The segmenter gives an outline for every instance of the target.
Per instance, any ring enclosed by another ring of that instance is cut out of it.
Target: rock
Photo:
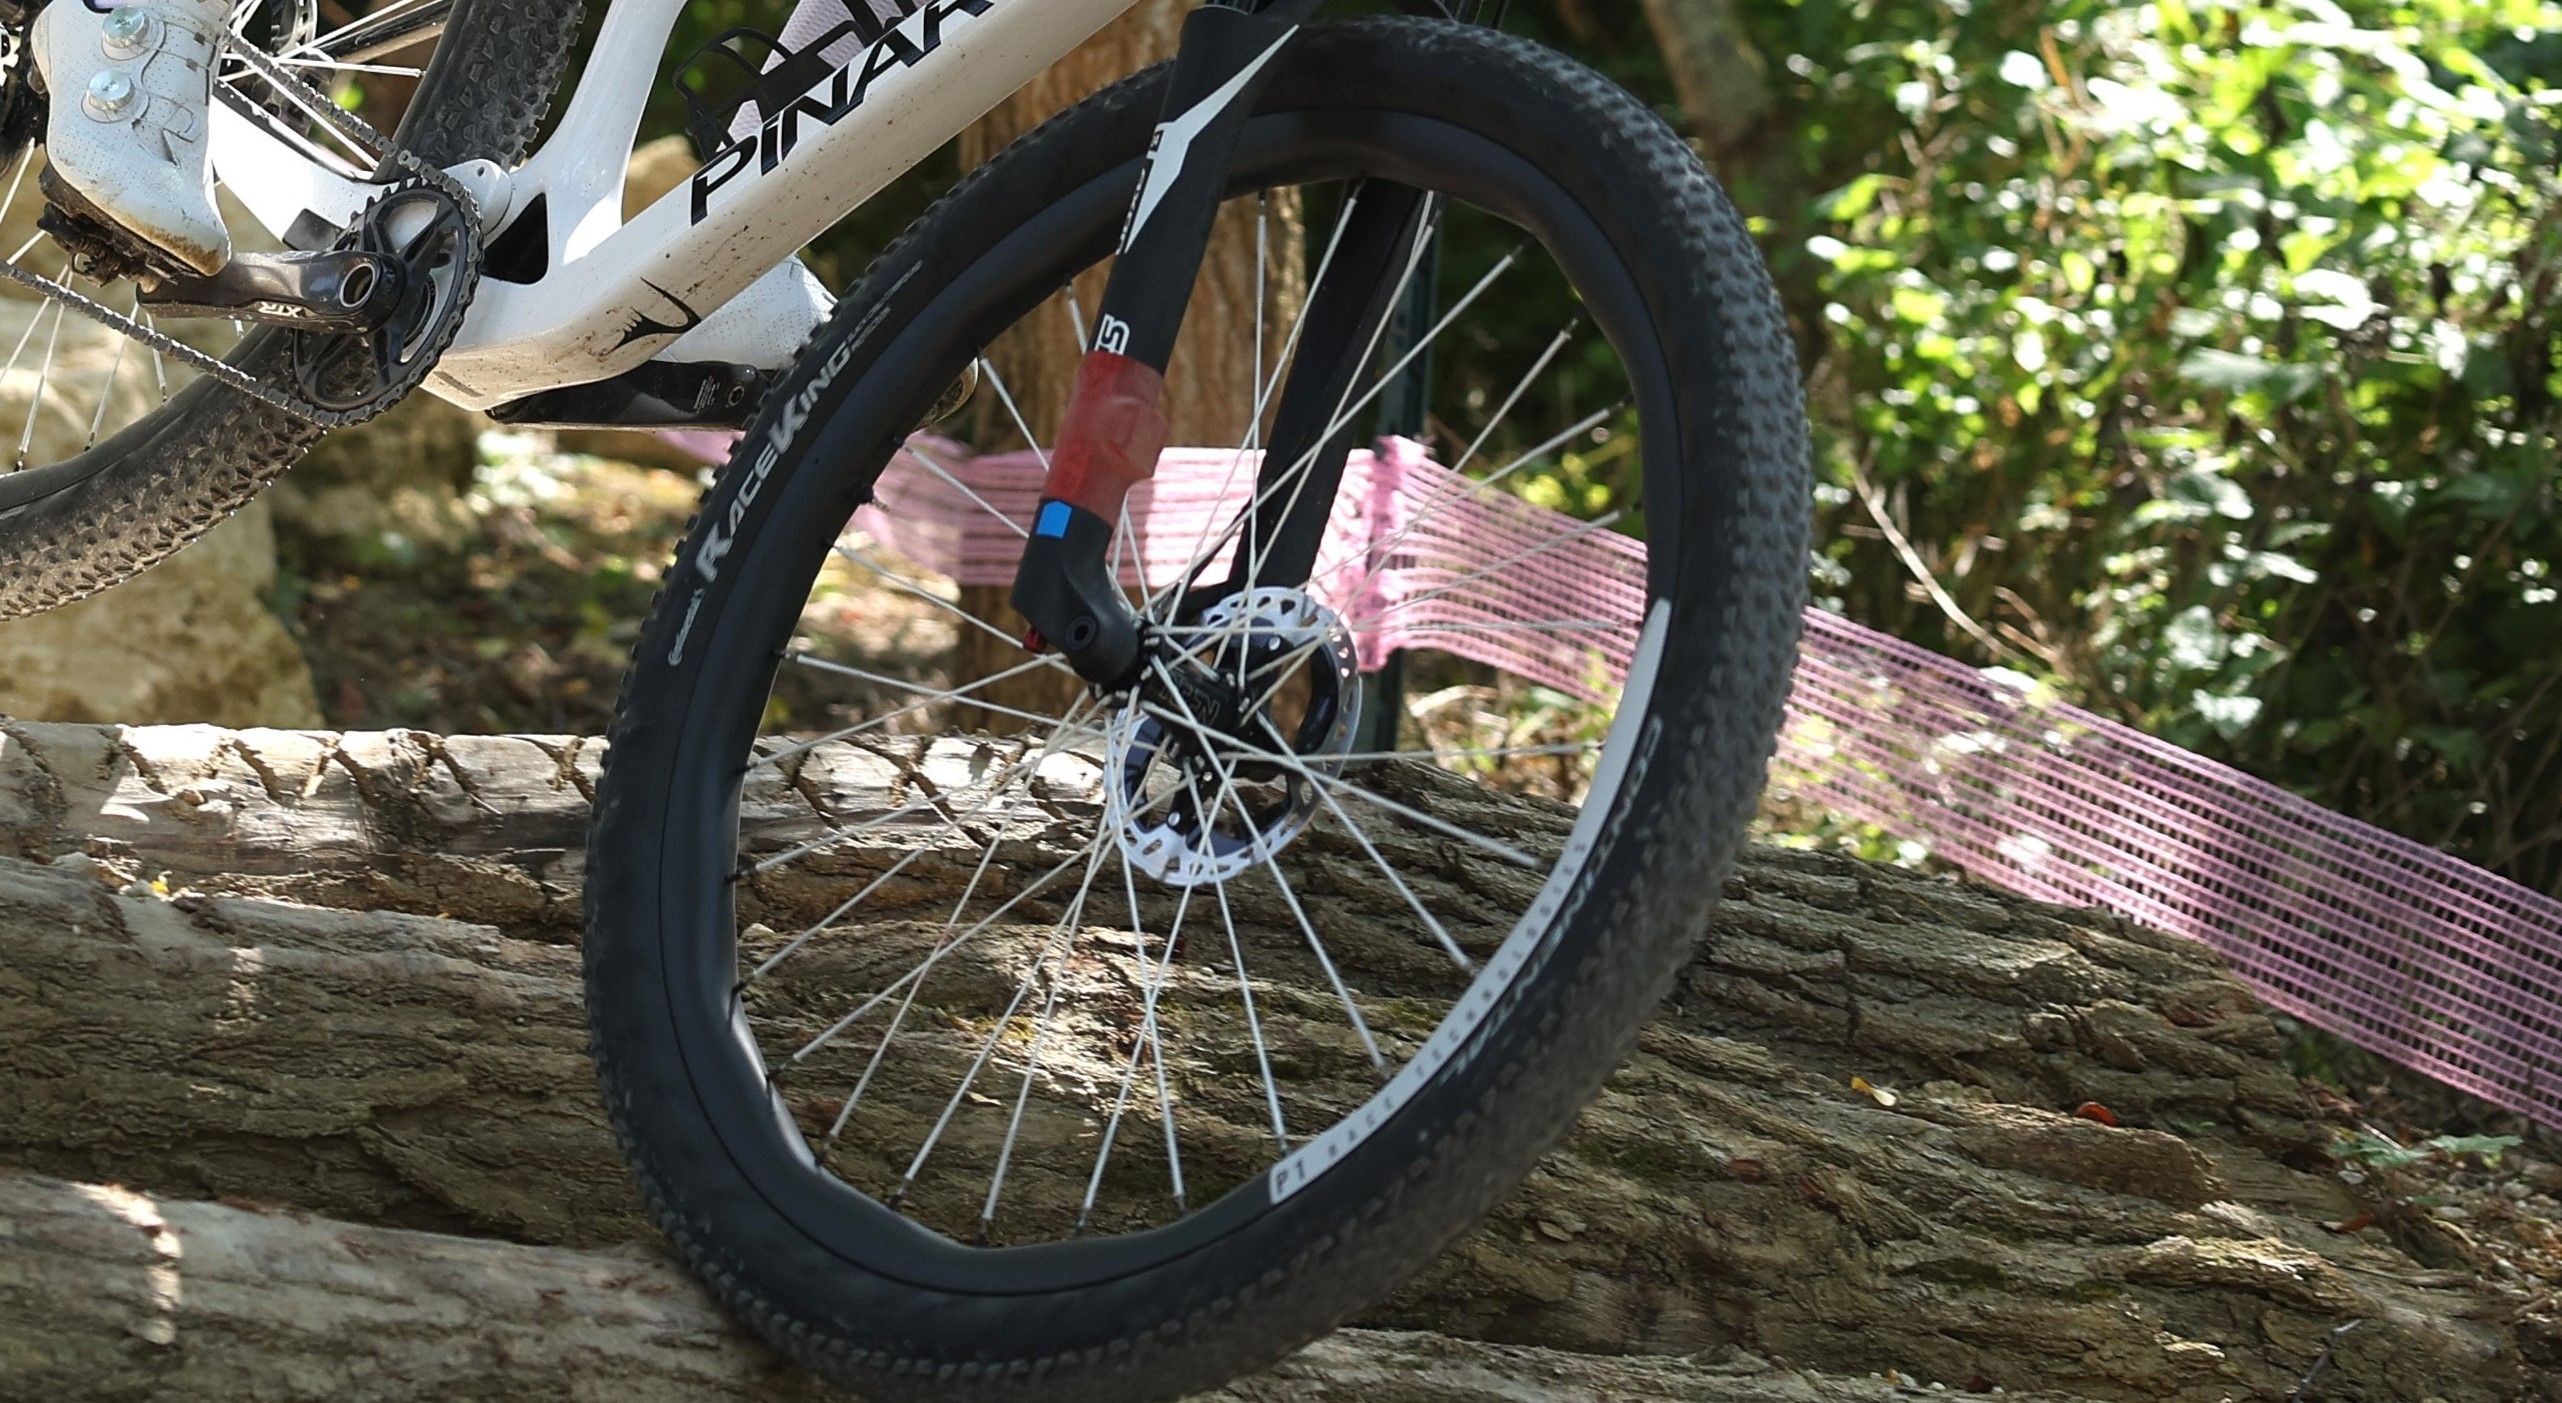
[[[486,418],[423,392],[413,394],[378,419],[330,433],[268,492],[278,533],[296,547],[333,560],[370,549],[400,557],[416,550],[453,550],[470,541],[478,525],[463,499],[477,467],[477,439],[488,424]]]
[[[293,639],[264,603],[276,579],[275,539],[266,507],[256,503],[161,565],[104,593],[43,616],[0,623],[0,713],[31,719],[137,722],[206,721],[229,725],[310,725],[321,719],[308,667]],[[158,400],[158,375],[146,351],[101,326],[34,302],[0,299],[0,343],[14,352],[0,376],[0,436],[17,433],[0,451],[37,464],[61,461],[148,411]]]
[[[690,178],[701,165],[685,135],[670,135],[642,144],[634,150],[628,164],[623,199],[624,220],[628,221],[648,206]]]
[[[263,602],[275,579],[274,537],[265,508],[255,503],[163,564],[109,591],[43,615],[0,623],[0,714],[30,719],[151,723],[200,720],[230,726],[314,726],[322,721],[308,666],[296,643]]]

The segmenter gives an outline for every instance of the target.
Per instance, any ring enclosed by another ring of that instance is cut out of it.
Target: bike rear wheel
[[[1026,403],[999,366],[1008,335],[1051,336],[1073,357],[1091,306],[1072,281],[1110,255],[1163,92],[1149,73],[1072,108],[970,177],[885,256],[804,353],[707,497],[628,675],[590,841],[586,962],[595,1051],[610,1110],[656,1218],[717,1293],[783,1351],[872,1398],[1170,1399],[1270,1361],[1387,1293],[1501,1199],[1568,1127],[1687,957],[1755,805],[1791,668],[1805,588],[1805,428],[1782,314],[1742,223],[1677,137],[1632,98],[1557,54],[1474,26],[1387,19],[1309,30],[1283,56],[1233,163],[1230,210],[1268,226],[1276,206],[1311,212],[1304,263],[1324,285],[1328,220],[1394,181],[1525,240],[1514,256],[1443,271],[1434,345],[1456,389],[1410,513],[1296,580],[1216,598],[1221,533],[1256,540],[1243,498],[1221,492],[1173,545],[1125,530],[1132,589],[1175,667],[1252,691],[1253,703],[1207,718],[1185,700],[1066,691],[1018,705],[999,688],[1062,668],[1030,653],[978,678],[953,673],[958,635],[1018,636],[912,557],[937,550],[922,517],[848,519],[878,493],[928,493],[1024,530],[957,445],[908,437],[963,393],[980,447],[1047,443],[1057,407]],[[1260,407],[1295,366],[1293,320],[1263,311],[1289,273],[1259,279],[1254,310],[1195,308],[1178,359],[1225,335],[1249,346]],[[1393,629],[1432,696],[1355,746],[1364,640]],[[1346,521],[1415,449],[1384,445],[1326,506]],[[1489,329],[1524,305],[1558,314],[1507,351]],[[1614,442],[1631,471],[1612,486],[1594,461]]]
[[[214,527],[297,460],[322,434],[320,427],[208,377],[11,282],[0,300],[0,499],[0,619],[41,612],[103,590],[165,558]],[[402,147],[435,168],[478,157],[513,165],[547,109],[584,11],[583,0],[388,0],[332,7],[344,22],[322,22],[314,0],[262,0],[239,8],[234,22],[306,79],[324,86],[361,81],[416,83],[394,137]],[[290,336],[199,318],[157,328],[274,384],[292,384]],[[129,281],[98,284],[71,276],[63,252],[48,238],[32,238],[0,255],[137,319],[145,318]],[[33,148],[0,153],[0,226],[32,232],[40,154]],[[23,59],[0,78],[0,103],[31,102]],[[272,94],[236,68],[223,83],[272,104]],[[243,217],[233,220],[235,238],[259,246]]]

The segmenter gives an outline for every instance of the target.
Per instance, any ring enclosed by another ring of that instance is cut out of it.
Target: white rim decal
[[[1539,895],[1426,1042],[1377,1094],[1340,1122],[1287,1155],[1269,1171],[1270,1202],[1281,1203],[1344,1158],[1384,1124],[1447,1065],[1508,992],[1541,937],[1551,927],[1616,805],[1630,757],[1638,748],[1669,623],[1669,600],[1658,599],[1652,606],[1622,690],[1623,709],[1613,722],[1600,768],[1554,870]],[[1624,705],[1634,698],[1635,711]]]

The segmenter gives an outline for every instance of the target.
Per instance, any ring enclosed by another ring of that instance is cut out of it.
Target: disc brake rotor
[[[1198,625],[1170,635],[1150,679],[1108,724],[1111,825],[1129,864],[1171,886],[1185,887],[1227,881],[1255,864],[1272,859],[1304,830],[1324,801],[1320,785],[1341,773],[1358,719],[1360,694],[1352,635],[1339,617],[1295,588],[1258,587],[1221,600],[1202,613]]]

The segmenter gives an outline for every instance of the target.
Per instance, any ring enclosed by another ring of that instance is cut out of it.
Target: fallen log
[[[649,1247],[586,1252],[351,1225],[294,1214],[156,1199],[124,1189],[0,1173],[0,1382],[13,1398],[368,1403],[519,1403],[612,1397],[623,1403],[788,1403],[834,1397],[746,1336],[687,1275]],[[1808,1374],[1731,1352],[1714,1359],[1615,1359],[1357,1329],[1340,1333],[1201,1403],[1473,1403],[1498,1398],[1574,1403],[1823,1403],[1878,1396],[1879,1381]],[[2022,1394],[2022,1403],[2071,1403],[2061,1394]]]
[[[1610,1354],[1754,1353],[1803,1367],[2131,1401],[2285,1396],[2339,1336],[2323,1375],[2342,1396],[2491,1403],[2529,1389],[2511,1321],[2519,1302],[2471,1273],[2461,1228],[2411,1214],[2361,1232],[2327,1230],[2368,1210],[2327,1155],[2328,1132],[2283,1066],[2277,1033],[2206,951],[2117,922],[1832,856],[1752,852],[1682,986],[1569,1141],[1492,1220],[1370,1320],[1455,1337]],[[0,861],[0,1161],[167,1194],[263,1199],[354,1221],[596,1245],[644,1233],[593,1102],[565,921],[594,748],[568,742],[11,727],[0,750],[0,835],[42,862]],[[869,753],[816,758],[748,807],[773,840],[882,803],[903,772]],[[377,904],[445,909],[445,898],[499,926],[365,910]],[[826,896],[775,890],[763,898],[787,906]]]
[[[612,1143],[588,1059],[574,948],[504,938],[491,928],[403,914],[334,911],[235,898],[113,893],[96,861],[76,855],[46,867],[0,858],[0,1162],[71,1178],[142,1185],[164,1194],[282,1203],[352,1220],[552,1242],[609,1243],[646,1237],[650,1232]]]
[[[602,746],[575,738],[444,738],[418,732],[360,733],[229,731],[204,726],[102,727],[0,721],[0,851],[38,860],[83,853],[127,876],[219,894],[270,895],[316,905],[452,916],[553,939],[574,939],[585,824]]]

